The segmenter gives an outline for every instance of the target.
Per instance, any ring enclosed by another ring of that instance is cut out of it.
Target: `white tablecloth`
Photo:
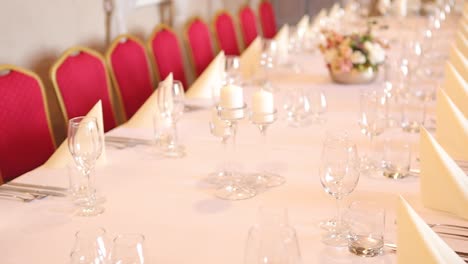
[[[358,145],[360,153],[366,152],[369,144],[367,138],[358,131],[359,90],[381,85],[380,80],[371,85],[353,86],[336,85],[331,83],[320,56],[302,56],[299,61],[306,71],[300,75],[285,72],[275,75],[275,84],[282,90],[303,86],[309,89],[323,89],[328,100],[327,122],[302,128],[289,128],[283,116],[268,130],[268,140],[271,151],[267,162],[261,154],[260,133],[255,126],[246,121],[240,123],[238,133],[237,163],[245,171],[254,171],[266,162],[288,180],[285,185],[263,192],[251,199],[240,201],[225,201],[213,197],[213,188],[202,180],[221,165],[223,158],[222,148],[219,140],[209,134],[210,111],[203,110],[186,113],[179,124],[180,137],[187,148],[187,157],[180,159],[161,159],[151,154],[150,147],[142,146],[120,149],[107,145],[108,165],[97,169],[96,182],[100,194],[105,197],[105,213],[96,217],[74,217],[71,201],[65,198],[50,197],[28,203],[0,199],[0,221],[0,264],[25,263],[68,263],[75,232],[85,227],[104,227],[110,236],[123,233],[143,233],[146,238],[146,256],[149,263],[211,263],[242,264],[244,247],[249,227],[256,222],[257,209],[261,204],[288,207],[290,224],[296,228],[304,263],[392,263],[396,261],[395,254],[387,252],[383,256],[367,259],[354,256],[344,248],[327,247],[320,242],[322,231],[317,225],[319,221],[335,215],[335,200],[323,191],[319,180],[318,169],[322,141],[327,130],[348,130]],[[389,242],[395,242],[395,205],[399,194],[403,195],[427,222],[467,223],[450,215],[423,208],[419,200],[419,183],[417,175],[400,180],[393,180],[375,175],[362,176],[355,191],[344,200],[344,204],[361,199],[379,202],[387,211],[386,237]],[[68,185],[68,170],[53,170],[39,169],[19,177],[16,181],[64,186]],[[119,135],[151,137],[152,131],[120,129],[110,132]],[[407,135],[417,152],[418,135]],[[246,87],[247,99],[254,88]],[[281,93],[276,96],[280,104],[284,97]],[[413,161],[419,155],[415,151]]]

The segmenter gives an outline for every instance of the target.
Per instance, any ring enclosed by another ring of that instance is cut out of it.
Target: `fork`
[[[0,193],[0,197],[13,198],[17,199],[23,202],[30,202],[36,199],[37,198],[29,198],[25,197],[12,193]]]

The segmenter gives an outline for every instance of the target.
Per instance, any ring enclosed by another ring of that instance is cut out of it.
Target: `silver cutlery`
[[[36,199],[34,198],[29,198],[18,195],[14,193],[8,193],[0,192],[0,197],[7,198],[11,198],[19,200],[23,202],[30,202]]]
[[[26,193],[31,194],[43,195],[47,195],[60,197],[64,197],[68,196],[64,193],[59,193],[61,192],[42,190],[32,189],[22,188],[12,187],[4,185],[2,185],[1,187],[0,185],[0,190],[5,190],[9,191]]]
[[[468,240],[468,227],[458,225],[448,224],[427,224],[437,233],[443,235],[457,238],[461,240]],[[465,234],[452,232],[447,231],[450,230],[465,232]],[[443,229],[445,230],[436,230],[438,227]]]
[[[106,136],[105,138],[105,142],[112,143],[124,144],[133,145],[152,145],[154,141],[150,140],[143,139],[137,138],[124,137],[114,136]]]
[[[12,186],[22,187],[29,188],[42,189],[46,190],[63,192],[67,192],[68,190],[67,188],[52,186],[35,184],[16,182],[9,182],[5,185]]]

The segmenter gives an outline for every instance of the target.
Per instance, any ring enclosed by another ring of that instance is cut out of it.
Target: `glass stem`
[[[178,144],[178,140],[177,129],[177,123],[173,120],[171,120],[172,126],[173,131],[172,132],[173,136],[172,134],[172,144],[175,148]]]
[[[229,161],[228,154],[227,141],[229,137],[223,136],[221,141],[223,149],[224,157],[223,163],[222,166],[222,173],[226,176],[229,169],[228,170]]]
[[[86,204],[86,208],[87,210],[91,210],[94,208],[95,202],[95,197],[93,185],[93,179],[91,178],[93,173],[94,168],[91,168],[85,172],[85,176],[87,181],[87,194],[88,198]]]
[[[336,218],[336,227],[338,228],[340,227],[342,223],[341,206],[341,198],[336,198],[336,210],[337,208],[336,215],[337,213]]]
[[[259,125],[260,132],[262,136],[262,149],[263,157],[266,161],[267,159],[268,154],[267,145],[267,125]],[[267,170],[267,166],[265,165],[263,169],[264,172],[268,171]]]

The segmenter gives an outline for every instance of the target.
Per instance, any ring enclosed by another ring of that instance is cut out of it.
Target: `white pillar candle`
[[[220,106],[224,108],[242,108],[244,105],[243,93],[243,89],[241,87],[234,85],[226,85],[221,89],[220,98]]]
[[[274,98],[272,93],[268,91],[262,89],[254,93],[253,97],[252,106],[252,111],[255,113],[273,113],[274,111]]]

